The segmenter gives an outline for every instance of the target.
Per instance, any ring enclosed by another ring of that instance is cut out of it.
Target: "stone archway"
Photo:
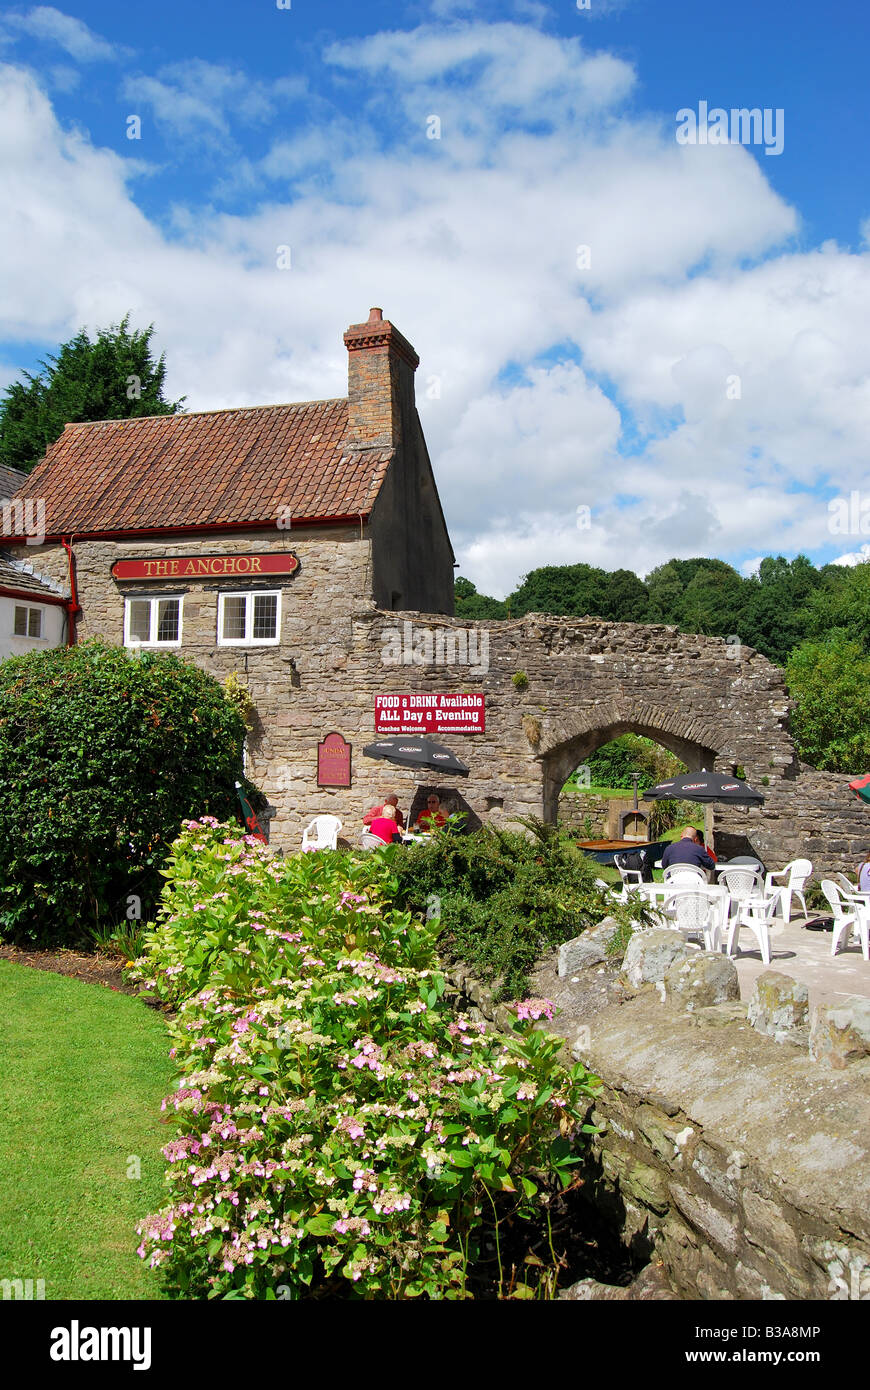
[[[596,706],[593,710],[567,718],[553,731],[545,745],[543,741],[536,758],[541,766],[543,808],[542,817],[546,822],[556,823],[560,791],[571,772],[599,747],[628,731],[650,738],[676,755],[692,772],[705,767],[712,769],[719,754],[719,737],[706,722],[678,710],[670,710],[647,703],[625,704],[616,701]]]

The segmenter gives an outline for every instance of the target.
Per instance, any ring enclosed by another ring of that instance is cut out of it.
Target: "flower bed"
[[[588,1127],[582,1123],[596,1081],[579,1066],[567,1072],[557,1061],[560,1043],[534,1026],[550,1010],[547,1001],[526,1001],[512,1037],[495,1035],[449,1010],[435,954],[436,926],[390,906],[395,883],[383,859],[326,852],[277,860],[260,842],[210,820],[186,823],[169,862],[160,921],[133,976],[178,1010],[171,1027],[180,1083],[164,1105],[173,1113],[179,1135],[165,1147],[171,1203],[142,1224],[140,1254],[165,1270],[170,1289],[187,1297],[305,1298],[331,1296],[384,1299],[467,1298],[487,1231],[496,1244],[503,1224],[537,1216],[548,1183],[568,1184]],[[556,1274],[537,1259],[510,1288],[514,1297],[552,1290]]]

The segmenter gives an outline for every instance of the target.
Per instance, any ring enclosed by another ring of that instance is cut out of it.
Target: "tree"
[[[801,757],[818,769],[860,774],[870,770],[870,657],[860,642],[851,639],[841,630],[836,630],[821,641],[806,640],[790,655],[786,670],[786,684],[795,705],[792,717],[792,732]]]
[[[506,607],[504,602],[479,593],[472,582],[462,577],[457,577],[454,584],[455,606],[455,616],[472,619],[501,619],[506,617]]]
[[[782,557],[766,557],[761,561],[758,574],[744,581],[741,611],[734,630],[743,644],[754,648],[779,665],[784,665],[790,652],[810,634],[806,605],[823,580],[821,574],[803,554],[790,561]]]
[[[633,786],[631,772],[640,773],[638,788],[640,795],[657,783],[685,771],[685,766],[672,754],[649,738],[628,732],[599,747],[587,760],[592,785],[631,790]]]
[[[160,869],[183,820],[208,813],[227,820],[236,814],[235,779],[242,781],[243,720],[213,676],[171,654],[132,653],[96,640],[75,647],[36,652],[0,664],[0,934],[45,944],[85,941],[89,931],[152,916],[161,885]],[[250,787],[256,809],[263,796]]]
[[[853,566],[827,564],[821,572],[821,582],[809,596],[804,614],[808,637],[821,639],[834,630],[840,630],[851,640],[860,644],[864,652],[870,654],[870,563],[866,562]]]
[[[603,570],[582,563],[573,565],[545,566],[529,572],[507,601],[512,615],[518,617],[530,612],[539,612],[565,616],[605,616],[604,611],[607,605],[607,574]]]
[[[129,330],[129,314],[119,324],[99,331],[92,342],[85,328],[40,364],[41,374],[24,373],[27,383],[13,382],[0,401],[0,463],[28,472],[37,464],[68,423],[178,413],[185,398],[171,403],[164,398],[165,360],[163,354],[155,363],[151,349],[152,325],[143,330]]]

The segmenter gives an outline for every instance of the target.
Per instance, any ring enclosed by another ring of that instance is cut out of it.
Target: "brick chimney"
[[[395,447],[401,442],[403,416],[413,418],[414,402],[414,374],[420,360],[411,344],[383,315],[381,308],[372,308],[367,323],[351,325],[343,337],[348,351],[348,431],[357,447]]]

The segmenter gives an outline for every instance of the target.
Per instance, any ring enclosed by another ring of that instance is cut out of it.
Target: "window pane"
[[[157,600],[158,620],[156,642],[177,642],[179,633],[179,599]]]
[[[150,638],[151,600],[131,600],[129,607],[129,635],[131,641],[148,642]]]
[[[246,633],[246,596],[232,596],[223,596],[223,628],[222,635],[224,640],[244,640]]]
[[[277,634],[277,595],[271,594],[260,594],[254,596],[254,614],[253,639],[274,639]]]
[[[35,638],[41,637],[42,633],[42,610],[36,609],[29,609],[28,636]]]
[[[14,635],[19,636],[27,636],[27,608],[16,606],[14,616]]]

